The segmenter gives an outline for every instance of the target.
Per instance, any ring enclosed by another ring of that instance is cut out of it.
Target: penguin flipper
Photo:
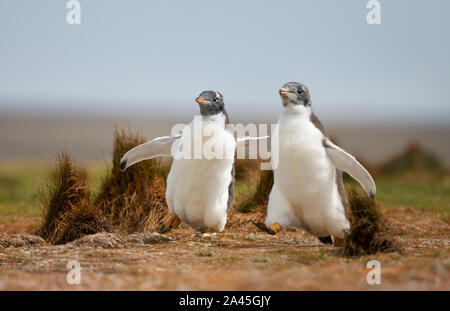
[[[270,137],[268,136],[255,137],[249,136],[243,136],[245,137],[240,137],[236,139],[237,145],[237,151],[240,152],[245,152],[246,148],[251,146],[256,143],[260,140],[268,139]]]
[[[172,155],[171,148],[173,143],[181,137],[181,135],[177,135],[175,136],[165,136],[156,138],[150,141],[140,145],[128,151],[122,158],[120,162],[120,167],[121,171],[125,171],[129,167],[134,164],[142,161],[158,157],[171,157]]]
[[[355,157],[345,151],[326,138],[323,140],[323,144],[326,150],[328,156],[336,168],[347,173],[358,182],[363,188],[369,197],[374,197],[376,193],[376,187],[375,183],[373,179],[369,173],[355,158]]]

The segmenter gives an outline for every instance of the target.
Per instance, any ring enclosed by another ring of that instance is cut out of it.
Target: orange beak
[[[200,98],[200,97],[196,99],[197,104],[198,103],[202,103],[208,101],[206,99],[202,98]]]
[[[285,89],[280,89],[279,94],[281,95],[285,95],[293,93]]]

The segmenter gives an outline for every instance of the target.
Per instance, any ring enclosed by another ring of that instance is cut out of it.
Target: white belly
[[[293,223],[300,223],[305,230],[320,237],[327,236],[331,234],[341,236],[344,229],[348,227],[348,223],[345,217],[344,209],[339,195],[336,183],[336,169],[329,159],[322,144],[323,134],[309,121],[309,117],[296,117],[280,118],[279,129],[279,148],[280,160],[278,166],[274,171],[274,186],[288,202],[297,218]],[[277,203],[272,200],[270,208],[272,215],[276,218]]]
[[[231,172],[234,161],[234,154],[236,146],[234,138],[229,132],[222,130],[220,135],[223,135],[223,145],[224,151],[227,155],[226,159],[174,159],[167,181],[166,198],[170,212],[175,212],[183,222],[187,223],[196,230],[203,231],[210,229],[222,231],[226,223],[228,197],[229,195],[228,190],[232,179]]]

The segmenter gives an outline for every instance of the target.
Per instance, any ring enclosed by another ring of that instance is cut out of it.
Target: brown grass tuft
[[[348,196],[350,211],[350,232],[344,240],[344,244],[341,251],[345,257],[368,255],[380,252],[386,252],[401,251],[400,244],[389,235],[385,220],[378,205],[374,199],[369,198],[364,194],[359,194],[356,190],[351,189]]]
[[[258,162],[254,160],[244,159],[236,159],[235,164],[235,177],[236,181],[243,181],[251,179],[255,176],[254,175],[258,168]]]
[[[72,241],[85,235],[95,233],[104,229],[104,225],[99,212],[93,205],[90,199],[90,195],[84,174],[75,167],[69,155],[64,150],[57,158],[57,162],[56,169],[51,179],[45,187],[43,191],[42,201],[43,213],[43,221],[36,233],[50,243],[55,244],[63,244]]]
[[[161,166],[159,160],[149,160],[138,163],[130,167],[124,172],[120,172],[119,166],[121,157],[128,151],[134,147],[143,143],[143,138],[139,135],[134,134],[129,131],[115,129],[114,133],[113,156],[113,162],[111,171],[105,179],[103,183],[101,191],[95,201],[95,205],[102,211],[106,218],[108,224],[128,232],[134,232],[146,230],[155,230],[156,225],[159,221],[167,212],[167,208],[165,200],[165,167]]]
[[[436,156],[432,153],[426,150],[418,143],[412,142],[406,147],[404,151],[397,155],[392,158],[382,165],[380,169],[381,173],[389,174],[409,172],[413,171],[414,172],[437,172],[443,170],[443,165]]]
[[[270,192],[272,188],[274,180],[273,171],[269,170],[260,170],[256,182],[256,188],[254,193],[246,200],[239,205],[237,211],[243,213],[247,213],[252,212],[256,210],[260,210],[265,211],[267,207]]]

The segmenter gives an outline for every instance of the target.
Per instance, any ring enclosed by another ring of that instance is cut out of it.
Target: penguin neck
[[[229,118],[225,110],[222,111],[216,114],[210,115],[202,115],[202,118],[203,122],[208,122],[215,123],[221,126],[225,127],[226,124],[229,124]]]
[[[297,118],[302,119],[309,120],[312,114],[312,110],[310,106],[296,105],[291,105],[285,106],[282,111],[281,118]]]

